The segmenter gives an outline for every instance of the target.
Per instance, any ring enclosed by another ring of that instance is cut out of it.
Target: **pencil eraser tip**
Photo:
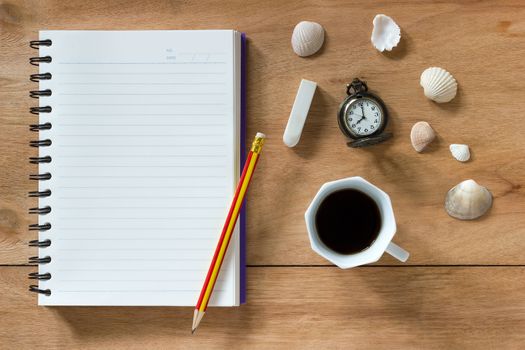
[[[257,131],[256,138],[266,138],[266,135],[264,133],[258,132]]]

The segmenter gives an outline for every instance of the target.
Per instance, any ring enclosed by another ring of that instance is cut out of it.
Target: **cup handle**
[[[392,242],[390,242],[386,249],[386,252],[398,260],[402,262],[406,262],[408,260],[410,253],[405,250],[399,246]]]

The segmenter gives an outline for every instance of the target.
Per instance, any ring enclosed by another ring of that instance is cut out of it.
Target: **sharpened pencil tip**
[[[193,322],[192,327],[192,334],[195,332],[199,325],[205,313],[206,312],[200,311],[197,309],[195,309],[194,314]]]

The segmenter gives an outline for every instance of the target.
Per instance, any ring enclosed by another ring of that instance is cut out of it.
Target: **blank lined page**
[[[50,288],[51,296],[39,295],[39,304],[51,305],[195,305],[218,239],[237,180],[239,168],[239,33],[232,31],[42,31],[39,39],[52,39],[52,46],[40,48],[40,56],[52,56],[52,63],[40,65],[40,73],[50,72],[53,79],[40,81],[40,89],[52,89],[52,96],[40,98],[40,106],[52,106],[52,113],[40,115],[40,123],[52,122],[52,129],[40,132],[40,139],[52,139],[52,146],[39,149],[41,156],[51,155],[52,163],[40,165],[39,173],[52,173],[52,179],[40,182],[40,190],[51,189],[52,196],[40,199],[40,207],[51,206],[52,212],[40,217],[40,223],[51,222],[51,230],[40,233],[40,239],[52,239],[51,247],[40,249],[40,257],[51,255],[51,263],[40,266],[40,273],[51,272],[50,281],[40,281],[40,288]],[[238,305],[239,271],[239,243],[237,232],[232,241],[210,304],[225,306]]]

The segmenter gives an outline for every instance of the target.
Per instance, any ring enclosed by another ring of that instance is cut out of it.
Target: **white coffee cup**
[[[408,259],[409,253],[392,242],[391,242],[396,232],[396,224],[392,204],[389,196],[383,191],[361,177],[351,177],[330,182],[323,184],[311,203],[305,214],[305,220],[312,248],[317,253],[334,264],[344,269],[375,262],[382,256],[385,251],[398,260],[404,262]],[[327,196],[332,193],[343,189],[353,189],[358,190],[364,193],[374,200],[378,206],[380,212],[382,225],[375,241],[367,248],[359,252],[352,254],[341,254],[327,247],[319,237],[315,223],[316,215],[320,205]]]

